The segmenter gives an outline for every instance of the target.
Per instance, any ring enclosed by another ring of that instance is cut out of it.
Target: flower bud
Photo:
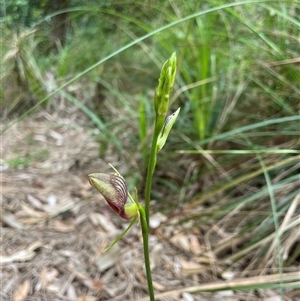
[[[157,115],[161,116],[165,116],[168,110],[169,104],[169,97],[174,84],[176,72],[176,63],[177,65],[176,53],[174,52],[171,56],[164,64],[161,70],[158,87],[157,86],[154,98],[154,104],[155,110]]]
[[[137,205],[133,203],[126,204],[128,195],[126,182],[122,176],[116,173],[111,173],[107,174],[103,173],[95,173],[88,175],[89,179],[91,185],[97,189],[103,196],[107,202],[110,207],[121,217],[125,219],[132,219],[137,213]]]

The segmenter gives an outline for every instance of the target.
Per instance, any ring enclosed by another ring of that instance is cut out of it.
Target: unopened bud
[[[165,116],[168,110],[169,104],[169,97],[173,87],[175,79],[176,73],[176,63],[177,65],[176,53],[174,52],[171,56],[164,64],[161,70],[158,87],[157,86],[154,98],[154,104],[155,110],[157,115],[161,116]]]

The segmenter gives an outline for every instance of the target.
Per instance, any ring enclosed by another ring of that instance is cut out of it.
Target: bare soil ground
[[[105,172],[110,170],[108,164],[100,159],[98,153],[99,145],[93,138],[93,129],[84,129],[84,117],[77,117],[72,120],[60,118],[43,112],[13,125],[2,137],[1,146],[1,231],[0,274],[1,288],[0,299],[18,301],[28,300],[75,301],[118,300],[147,300],[147,284],[144,271],[142,243],[139,225],[135,226],[126,237],[107,253],[101,253],[127,225],[109,209],[102,198],[89,184],[87,175],[92,172]],[[157,294],[174,290],[174,294],[162,295],[156,300],[278,300],[276,299],[261,299],[242,292],[215,293],[190,295],[184,292],[184,288],[216,281],[218,272],[214,268],[214,257],[200,258],[199,253],[206,248],[197,237],[202,233],[191,232],[188,236],[180,234],[180,229],[174,229],[154,232],[150,238],[151,259],[153,270],[154,286]],[[171,239],[166,240],[163,231],[169,231]],[[112,155],[109,162],[113,164],[117,159]]]

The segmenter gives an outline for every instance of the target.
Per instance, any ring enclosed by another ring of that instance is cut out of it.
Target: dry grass
[[[43,112],[25,121],[17,123],[2,136],[2,162],[1,261],[1,300],[73,300],[80,301],[103,300],[144,300],[147,292],[146,280],[143,268],[143,253],[141,247],[141,235],[138,225],[110,252],[102,254],[102,251],[125,226],[121,220],[113,216],[101,198],[89,185],[87,175],[92,172],[109,170],[107,163],[98,158],[98,143],[94,141],[91,129],[84,129],[85,118],[78,113],[71,120]],[[266,300],[270,297],[280,298],[274,290],[262,290],[256,294],[233,290],[234,286],[244,283],[242,262],[228,269],[228,260],[223,260],[230,251],[223,248],[212,251],[211,244],[217,245],[220,237],[237,245],[243,243],[230,240],[230,232],[222,230],[228,223],[228,215],[210,230],[203,227],[189,227],[188,223],[181,225],[170,223],[153,230],[150,241],[151,258],[153,266],[154,286],[159,300],[188,300],[193,292],[193,300]],[[247,275],[256,277],[248,279],[248,284],[255,284],[266,279],[253,272]],[[202,289],[216,289],[220,286],[231,293],[201,293]],[[284,300],[297,300],[297,292],[288,289]],[[284,272],[289,272],[293,283],[298,268],[292,266]],[[167,218],[162,213],[153,215],[152,222],[159,222]],[[113,154],[107,154],[106,160],[114,164],[119,159]],[[282,281],[274,275],[268,283],[278,283]],[[10,167],[4,164],[9,161]],[[267,273],[273,273],[270,268]]]

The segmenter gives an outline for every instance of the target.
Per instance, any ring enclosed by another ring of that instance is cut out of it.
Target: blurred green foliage
[[[35,0],[2,0],[1,9],[1,14],[2,22],[9,28],[14,29],[12,28],[28,27],[32,26],[35,22],[41,19],[41,17],[45,15],[49,1],[50,0],[41,0],[43,1]]]

